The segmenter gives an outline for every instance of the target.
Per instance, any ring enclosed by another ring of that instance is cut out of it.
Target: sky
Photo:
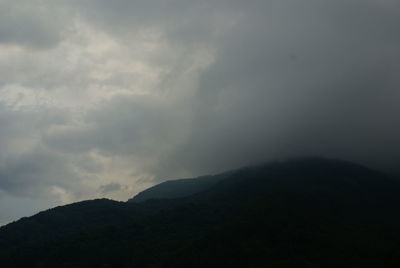
[[[210,174],[266,161],[306,155],[317,155],[355,161],[375,168],[399,172],[400,145],[400,2],[396,0],[201,0],[112,0],[0,0],[0,225],[51,207],[86,199],[107,198],[124,201],[142,190],[167,179]]]

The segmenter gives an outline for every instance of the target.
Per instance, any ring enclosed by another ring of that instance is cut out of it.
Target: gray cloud
[[[398,80],[396,74],[400,68],[398,47],[400,39],[393,26],[398,23],[399,5],[393,2],[379,3],[375,2],[341,1],[333,3],[309,1],[268,1],[243,8],[244,16],[221,41],[215,63],[202,74],[196,100],[196,114],[191,135],[186,145],[177,151],[178,160],[171,158],[178,166],[195,168],[201,173],[211,169],[217,170],[285,156],[303,154],[319,154],[351,159],[382,167],[396,167],[399,154],[398,141],[398,117],[394,111],[399,102]],[[392,144],[388,149],[387,140]]]
[[[177,0],[163,0],[139,1],[117,0],[112,3],[104,0],[98,1],[88,0],[90,1],[71,1],[79,14],[102,29],[110,32],[118,37],[129,37],[143,28],[156,28],[161,30],[169,41],[177,43],[186,42],[184,43],[198,42],[202,43],[208,40],[210,33],[215,30],[213,27],[220,26],[221,18],[225,18],[225,14],[231,15],[233,11],[227,1],[203,1],[201,2]]]
[[[23,0],[18,2],[3,0],[0,3],[0,43],[24,46],[35,49],[46,49],[54,46],[59,42],[64,31],[63,23],[66,18],[66,14],[60,10],[50,1],[43,1],[35,0],[29,1]]]
[[[111,192],[119,191],[124,190],[128,187],[122,185],[118,183],[108,183],[110,184],[102,185],[99,188],[102,194],[107,194]]]
[[[0,33],[0,191],[10,200],[17,198],[14,215],[1,213],[3,219],[26,213],[21,204],[35,198],[42,207],[102,196],[123,200],[158,181],[173,177],[205,174],[278,158],[308,154],[343,158],[390,170],[396,169],[400,158],[399,107],[400,35],[397,26],[400,22],[400,4],[396,1],[351,0],[325,1],[304,0],[236,1],[184,1],[178,0],[137,2],[124,0],[106,1],[24,1],[23,5],[3,0]]]

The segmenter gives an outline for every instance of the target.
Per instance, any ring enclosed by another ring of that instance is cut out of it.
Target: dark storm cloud
[[[397,106],[399,99],[397,74],[399,70],[399,32],[395,25],[400,25],[399,4],[394,1],[288,1],[252,1],[248,3],[227,1],[204,1],[200,4],[180,1],[150,1],[143,3],[119,0],[74,2],[75,7],[83,17],[100,29],[106,30],[118,38],[124,39],[141,27],[160,27],[169,43],[192,46],[193,42],[208,42],[215,50],[214,63],[201,74],[195,98],[179,105],[179,109],[158,107],[159,101],[137,97],[117,97],[89,114],[85,120],[91,122],[91,128],[76,129],[63,135],[47,138],[51,146],[83,151],[95,148],[107,154],[121,154],[137,158],[160,158],[152,168],[158,177],[173,176],[181,170],[196,174],[225,169],[281,157],[305,154],[318,154],[347,158],[380,166],[395,166],[400,151],[397,145],[398,129]],[[225,22],[217,18],[233,19],[235,25],[215,36],[212,30]],[[174,135],[180,136],[181,128],[186,128],[190,134],[175,143]],[[191,123],[180,126],[181,114],[188,116]],[[173,139],[173,148],[166,153],[163,148]],[[389,149],[383,141],[392,143]]]
[[[243,6],[243,17],[218,45],[215,63],[202,74],[195,103],[196,114],[191,135],[186,145],[177,150],[177,158],[170,158],[174,168],[185,167],[203,173],[212,169],[217,170],[282,157],[305,154],[318,154],[350,159],[385,168],[396,167],[400,154],[399,142],[400,122],[397,110],[400,102],[399,84],[400,34],[395,25],[399,24],[400,5],[393,1],[380,2],[374,1],[268,1]]]
[[[105,1],[23,1],[18,3],[0,0],[0,158],[0,190],[11,195],[35,197],[46,196],[48,189],[68,202],[84,197],[91,198],[101,194],[123,199],[157,180],[173,177],[205,174],[278,158],[309,154],[343,158],[386,169],[396,169],[400,155],[400,75],[400,3],[395,0],[342,0],[332,1],[310,0],[195,1],[171,0],[133,1],[123,0]]]

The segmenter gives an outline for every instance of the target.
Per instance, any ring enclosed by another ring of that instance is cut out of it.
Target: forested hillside
[[[48,210],[31,217],[23,219],[0,228],[0,255],[2,267],[224,267],[399,267],[400,239],[400,217],[398,210],[400,203],[400,186],[394,177],[354,164],[341,161],[314,158],[272,163],[240,169],[229,173],[205,187],[203,183],[196,191],[193,183],[185,195],[178,181],[163,186],[170,186],[164,199],[160,192],[159,198],[144,199],[139,202],[119,202],[103,199],[80,202]],[[179,187],[181,198],[172,198],[169,194],[176,191],[172,187]]]

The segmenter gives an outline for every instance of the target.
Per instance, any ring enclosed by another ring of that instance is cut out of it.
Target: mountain
[[[169,199],[185,197],[189,196],[193,194],[201,192],[209,188],[221,180],[226,178],[235,171],[231,171],[224,173],[220,174],[211,176],[203,176],[196,178],[192,178],[171,180],[158,184],[143,191],[139,193],[131,199],[128,200],[128,202],[141,202],[146,201],[152,199]]]
[[[314,158],[305,158],[244,168],[219,175],[201,177],[197,179],[184,179],[158,185],[136,196],[129,202],[119,202],[103,199],[85,201],[54,208],[4,226],[0,228],[0,258],[2,267],[217,267],[221,266],[236,267],[400,267],[400,217],[398,211],[400,203],[400,184],[394,177],[351,163],[337,160]]]

